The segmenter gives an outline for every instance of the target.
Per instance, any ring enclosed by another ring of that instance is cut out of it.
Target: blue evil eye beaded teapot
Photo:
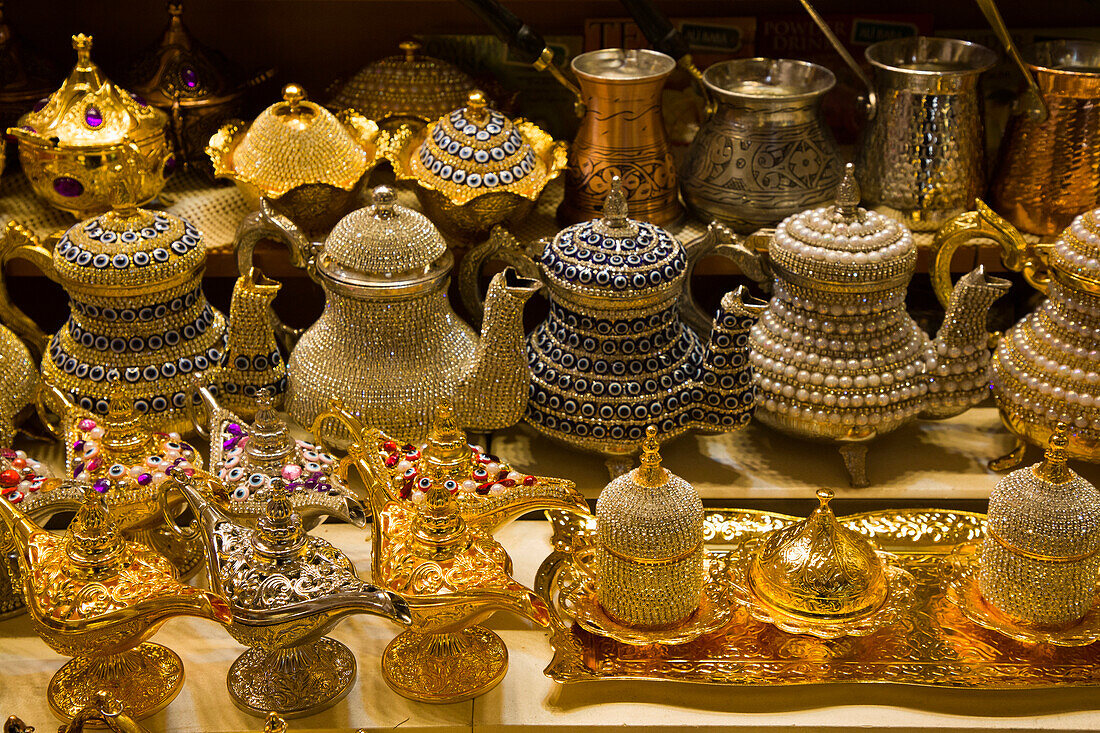
[[[525,419],[537,432],[575,447],[616,457],[636,453],[648,425],[656,425],[664,440],[694,428],[734,432],[750,420],[756,397],[747,357],[747,334],[761,305],[746,305],[742,288],[724,295],[707,343],[681,318],[681,303],[693,265],[705,251],[723,252],[719,240],[730,237],[728,231],[717,225],[688,249],[661,227],[628,218],[626,197],[616,177],[604,205],[604,217],[570,226],[545,243],[537,264],[517,265],[524,256],[516,251],[499,251],[505,238],[497,235],[469,255],[475,267],[491,258],[507,261],[526,273],[537,267],[549,289],[550,315],[528,336],[527,355],[533,377]]]

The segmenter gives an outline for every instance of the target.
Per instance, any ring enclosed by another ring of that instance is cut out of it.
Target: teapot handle
[[[541,280],[537,263],[525,246],[501,225],[497,225],[492,228],[488,240],[466,253],[460,264],[458,282],[461,301],[470,315],[474,326],[480,328],[484,313],[485,297],[480,290],[480,278],[486,262],[490,260],[497,260],[515,269],[520,276],[534,280]]]
[[[253,260],[255,248],[259,241],[269,239],[280,242],[286,246],[293,266],[304,270],[311,279],[318,281],[315,258],[321,246],[317,243],[312,243],[290,219],[278,213],[265,198],[260,200],[260,210],[247,215],[239,226],[234,240],[239,274],[249,273],[254,266]],[[269,312],[275,332],[283,346],[289,352],[305,330],[286,326],[271,307]]]
[[[54,385],[48,384],[43,380],[39,380],[35,403],[36,412],[41,423],[55,439],[63,440],[65,421],[71,417],[72,413],[82,411],[71,398]],[[55,420],[51,415],[57,416]]]
[[[0,239],[0,322],[7,326],[26,341],[37,361],[45,356],[47,350],[49,337],[20,309],[13,303],[8,292],[6,278],[2,274],[2,268],[13,260],[22,259],[27,260],[54,282],[60,282],[52,261],[52,251],[42,246],[30,230],[14,221],[10,221]]]
[[[933,288],[938,299],[945,309],[950,301],[953,286],[951,275],[951,263],[958,248],[976,239],[992,240],[1000,246],[1002,263],[1010,270],[1023,273],[1025,280],[1040,293],[1047,294],[1050,278],[1046,270],[1042,246],[1030,247],[1019,231],[1006,220],[994,212],[982,200],[977,200],[975,210],[959,214],[941,227],[936,233],[933,240],[934,256],[931,277]]]
[[[713,316],[707,316],[695,299],[692,287],[692,276],[699,261],[710,255],[722,256],[734,262],[742,273],[766,290],[770,289],[771,274],[764,256],[751,247],[758,240],[766,243],[769,230],[762,230],[747,237],[742,241],[727,228],[716,222],[711,222],[705,235],[685,244],[688,257],[688,263],[681,303],[683,319],[696,333],[705,338],[711,331]]]

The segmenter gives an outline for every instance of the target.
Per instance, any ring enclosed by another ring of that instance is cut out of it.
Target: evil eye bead
[[[244,468],[239,466],[232,468],[227,472],[226,479],[229,482],[233,483],[241,480],[244,475]]]
[[[168,463],[162,457],[158,456],[149,456],[145,462],[148,467],[155,469],[160,468],[166,465]]]
[[[116,463],[111,465],[108,470],[108,476],[114,479],[119,479],[127,474],[127,467],[121,464]]]
[[[488,477],[488,473],[485,468],[481,467],[477,467],[472,473],[473,478],[477,480],[483,480]]]
[[[231,495],[234,500],[241,501],[247,500],[250,495],[250,489],[244,485],[238,485],[233,491]]]
[[[415,467],[411,467],[402,472],[402,477],[407,480],[414,478],[417,474],[417,471]]]
[[[444,482],[443,486],[448,492],[453,493],[457,492],[459,486],[457,482],[452,479],[449,479]]]
[[[331,465],[335,462],[335,458],[332,455],[322,452],[317,454],[320,462],[327,465]]]
[[[432,485],[432,480],[428,477],[421,477],[416,483],[416,487],[421,491],[426,492],[430,489]]]
[[[266,478],[263,474],[257,473],[253,473],[248,476],[247,485],[253,488],[259,488],[264,486],[266,482]]]
[[[318,463],[314,461],[308,461],[304,463],[304,468],[307,472],[312,473],[318,473],[322,471],[323,467]]]
[[[179,451],[183,451],[183,446],[180,442],[174,441],[167,441],[164,445],[165,450]]]
[[[302,454],[306,461],[317,462],[319,458],[319,455],[317,451],[309,448],[303,448]]]

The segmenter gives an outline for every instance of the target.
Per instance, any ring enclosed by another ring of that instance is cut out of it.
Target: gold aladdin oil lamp
[[[207,413],[205,426],[196,421],[196,430],[209,440],[209,474],[218,480],[203,481],[196,479],[192,488],[205,491],[204,497],[214,502],[222,512],[240,521],[254,521],[263,515],[276,480],[282,480],[294,510],[300,515],[307,531],[318,525],[327,515],[362,528],[366,524],[367,509],[338,470],[337,459],[317,445],[293,438],[286,423],[275,411],[271,395],[265,390],[255,397],[255,418],[251,425],[229,410],[221,406],[210,390],[200,384],[197,389]]]
[[[210,165],[204,150],[210,139],[224,121],[240,116],[243,109],[243,95],[248,88],[264,81],[273,71],[263,72],[244,82],[241,74],[222,54],[195,41],[182,21],[183,3],[178,0],[168,0],[167,7],[170,19],[159,44],[145,53],[143,58],[129,70],[128,87],[150,105],[162,110],[168,115],[173,145],[177,160],[186,164],[196,163]]]
[[[509,120],[502,112],[489,108],[482,92],[471,92],[465,105],[443,115],[428,127],[416,131],[406,128],[400,142],[395,142],[389,153],[398,180],[415,182],[417,196],[429,217],[445,232],[468,241],[480,241],[494,225],[521,219],[530,211],[546,185],[565,169],[567,145],[557,141],[534,124],[523,119]]]
[[[337,90],[326,106],[335,112],[350,109],[388,129],[404,124],[421,127],[463,105],[470,93],[476,90],[475,82],[466,74],[450,63],[421,54],[421,44],[412,40],[399,43],[401,54],[386,57],[371,63],[361,69]]]
[[[805,520],[768,532],[753,546],[743,546],[737,569],[732,574],[732,596],[755,619],[793,634],[807,634],[824,639],[870,635],[891,625],[904,615],[913,601],[914,578],[898,563],[896,557],[877,548],[874,543],[838,522],[829,504],[834,494],[828,490],[818,490],[819,505]]]
[[[295,512],[281,477],[272,482],[271,495],[254,530],[239,523],[213,503],[195,483],[206,479],[173,468],[171,476],[196,515],[206,545],[208,577],[211,588],[225,596],[234,615],[228,633],[250,648],[233,662],[226,681],[234,703],[245,712],[261,716],[270,711],[293,718],[311,714],[337,703],[350,689],[356,674],[356,661],[350,649],[325,635],[342,619],[352,614],[367,613],[382,616],[407,625],[412,619],[402,597],[360,580],[351,561],[327,541],[307,534],[300,515]]]
[[[546,627],[550,617],[546,605],[534,592],[510,578],[511,562],[506,551],[491,535],[497,527],[528,512],[551,508],[587,514],[587,504],[569,481],[523,474],[466,442],[451,405],[439,405],[426,445],[403,445],[379,430],[365,428],[354,416],[334,404],[331,411],[319,416],[312,429],[319,442],[325,423],[330,420],[340,422],[355,437],[343,465],[354,462],[366,483],[374,519],[372,526],[372,580],[406,598],[413,617],[412,625],[390,643],[382,657],[382,676],[402,696],[426,702],[447,703],[476,697],[495,686],[506,674],[508,657],[503,640],[480,624],[498,610],[510,611]]]
[[[195,616],[228,624],[232,617],[224,597],[178,582],[174,567],[161,555],[142,544],[124,540],[115,521],[102,504],[100,490],[89,484],[79,485],[80,506],[64,538],[44,530],[6,499],[0,499],[0,517],[10,530],[16,544],[23,582],[23,591],[36,633],[58,654],[74,657],[51,678],[46,697],[54,714],[69,721],[93,700],[96,692],[103,689],[116,697],[139,720],[164,708],[181,689],[185,673],[180,658],[168,648],[145,641],[172,617]]]
[[[203,467],[202,456],[176,433],[151,432],[144,427],[135,409],[130,386],[118,381],[113,386],[109,410],[105,417],[94,416],[76,406],[55,388],[46,388],[40,405],[45,418],[50,411],[60,416],[58,432],[65,442],[65,475],[73,481],[47,483],[37,491],[25,497],[23,509],[32,517],[44,519],[58,512],[75,509],[81,502],[82,491],[74,482],[92,483],[118,524],[118,529],[128,540],[142,543],[166,557],[184,579],[195,573],[203,562],[203,548],[197,541],[182,541],[165,523],[160,494],[170,467],[192,472]]]
[[[17,139],[22,167],[36,193],[52,205],[81,219],[109,210],[114,203],[112,190],[122,185],[131,191],[136,204],[144,204],[158,195],[175,164],[166,135],[168,119],[164,113],[110,82],[90,59],[92,37],[80,34],[73,36],[73,45],[78,57],[77,64],[61,87],[51,95],[45,105],[24,114],[8,133]]]
[[[349,210],[355,199],[355,190],[382,158],[378,126],[372,121],[350,110],[334,115],[322,106],[307,100],[305,91],[297,84],[283,86],[281,101],[267,107],[250,125],[238,120],[225,123],[210,139],[206,151],[213,165],[215,176],[232,180],[251,207],[257,210],[261,199],[267,199],[278,212],[313,234],[327,231]]]
[[[1100,217],[1100,208],[1077,216],[1054,243],[1028,244],[1013,226],[979,200],[976,210],[951,219],[936,235],[932,283],[941,301],[951,282],[950,263],[957,248],[975,239],[990,239],[1000,245],[1002,260],[1008,269],[1022,273],[1028,283],[1047,297],[1035,310],[1011,328],[997,344],[992,365],[992,389],[1004,424],[1016,437],[1016,444],[1008,454],[989,463],[994,470],[1013,468],[1024,459],[1025,442],[1040,446],[1047,444],[1059,421],[1069,424],[1067,452],[1070,458],[1100,463]]]
[[[5,448],[0,450],[0,494],[13,505],[19,505],[46,485],[51,474],[48,468],[22,451]],[[10,534],[0,523],[0,620],[22,614],[25,610],[25,603],[21,590],[22,582]]]

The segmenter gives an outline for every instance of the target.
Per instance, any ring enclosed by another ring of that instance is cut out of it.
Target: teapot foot
[[[334,639],[323,637],[312,643],[269,651],[254,647],[250,648],[234,661],[227,676],[227,686],[234,704],[245,712],[263,718],[271,711],[285,718],[293,718],[311,715],[336,703],[348,693],[356,676],[356,662],[350,649]]]
[[[147,642],[119,654],[73,658],[54,674],[47,688],[47,700],[52,711],[63,721],[69,721],[80,711],[95,702],[97,692],[103,690],[116,698],[133,718],[141,719],[159,712],[176,697],[183,685],[184,671],[182,660],[171,650],[158,644]]]
[[[870,485],[866,474],[866,459],[869,447],[863,443],[847,443],[842,445],[838,449],[848,472],[851,486],[855,488],[864,488]]]
[[[425,634],[409,629],[397,636],[387,647],[382,657],[383,678],[394,690],[406,698],[429,703],[451,703],[470,699],[489,691],[504,678],[508,665],[508,652],[503,640],[493,632],[481,626],[472,626],[457,632],[434,634]]]
[[[1009,452],[1002,456],[989,461],[987,465],[990,470],[998,472],[1009,470],[1018,467],[1025,457],[1027,445],[1022,439],[1016,437],[1014,446]]]
[[[167,527],[162,526],[125,533],[127,540],[143,544],[153,549],[166,558],[177,571],[180,580],[184,581],[195,575],[205,564],[205,552],[200,534],[190,539],[184,539],[172,533]]]

